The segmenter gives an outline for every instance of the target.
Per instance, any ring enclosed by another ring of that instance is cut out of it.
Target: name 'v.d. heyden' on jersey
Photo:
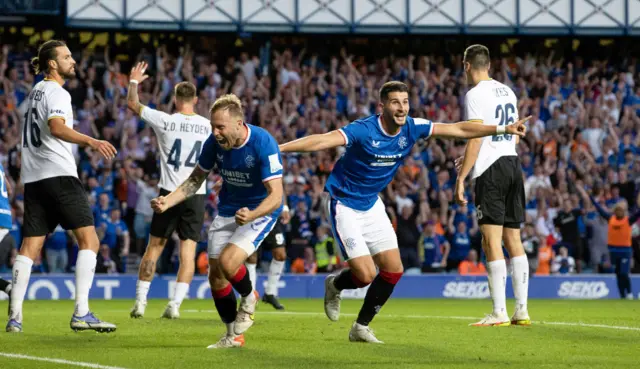
[[[146,107],[142,108],[140,116],[146,122],[150,124],[159,140],[161,163],[159,187],[170,192],[178,188],[191,173],[197,164],[204,143],[209,137],[211,133],[211,126],[209,120],[197,114],[190,114],[176,113],[171,115]],[[206,190],[204,182],[195,194],[205,194]]]

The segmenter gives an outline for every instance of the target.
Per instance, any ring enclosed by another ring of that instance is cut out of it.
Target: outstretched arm
[[[524,136],[526,133],[526,126],[523,124],[532,117],[529,116],[516,122],[515,124],[498,126],[478,124],[473,122],[460,122],[452,124],[442,123],[434,123],[432,136],[438,137],[467,139],[498,135],[509,134],[520,136]]]
[[[345,145],[347,142],[346,136],[339,130],[335,130],[324,134],[315,134],[286,143],[279,146],[281,152],[313,152],[332,148]]]

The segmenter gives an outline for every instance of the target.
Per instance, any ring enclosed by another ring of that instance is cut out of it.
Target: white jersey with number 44
[[[511,88],[495,80],[483,80],[466,93],[465,101],[466,121],[480,121],[486,125],[509,125],[518,121],[517,98]],[[516,156],[516,137],[507,134],[496,136],[490,136],[482,138],[482,144],[474,168],[472,178],[476,178],[502,156]]]
[[[209,120],[197,114],[189,115],[177,113],[171,115],[145,106],[141,112],[141,119],[150,124],[157,136],[161,155],[161,173],[159,187],[168,191],[173,191],[189,177],[196,165],[201,152],[203,143],[207,140],[211,132],[211,126]],[[205,195],[205,182],[196,193]]]
[[[22,157],[21,176],[23,183],[30,183],[53,177],[68,176],[77,177],[77,167],[73,152],[73,144],[59,139],[52,135],[48,124],[51,119],[58,118],[64,120],[66,126],[73,129],[73,113],[70,95],[57,81],[46,79],[35,85],[28,97],[27,104],[27,110],[23,116],[21,153]]]

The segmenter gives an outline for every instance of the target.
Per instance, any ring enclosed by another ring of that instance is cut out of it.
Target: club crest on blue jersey
[[[404,137],[400,137],[398,141],[398,146],[402,149],[403,149],[408,146],[408,143],[406,137],[402,136]]]
[[[253,168],[255,165],[255,158],[251,155],[249,155],[245,157],[245,164],[247,167],[248,168]]]

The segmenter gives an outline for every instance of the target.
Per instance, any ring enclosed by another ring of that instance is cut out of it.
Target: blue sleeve
[[[216,142],[212,133],[205,142],[202,149],[201,153],[198,159],[198,164],[203,170],[207,171],[211,171],[215,165],[216,151]]]
[[[368,131],[364,123],[356,121],[351,123],[346,126],[339,129],[338,131],[343,134],[345,141],[345,146],[350,147],[353,143],[362,142],[368,137]]]
[[[259,148],[260,166],[262,180],[263,182],[282,177],[283,173],[283,167],[279,148],[276,141],[271,135],[267,133],[262,141],[261,147]]]
[[[433,125],[432,121],[421,118],[413,118],[416,136],[416,139],[425,139],[431,136],[433,129]]]
[[[604,218],[608,220],[611,216],[611,214],[607,213],[597,202],[592,196],[589,196],[589,197],[591,201],[594,205],[599,214]]]

